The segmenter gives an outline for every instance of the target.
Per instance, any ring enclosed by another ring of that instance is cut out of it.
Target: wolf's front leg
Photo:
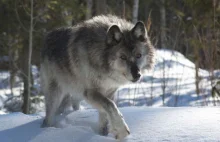
[[[86,100],[93,106],[99,110],[101,112],[105,112],[109,121],[110,125],[110,132],[114,134],[115,134],[116,138],[121,140],[122,139],[128,135],[130,134],[129,128],[128,127],[123,118],[121,114],[117,108],[116,104],[111,100],[103,96],[102,94],[95,90],[87,90],[84,95]],[[100,129],[101,129],[104,127],[100,127]],[[99,126],[103,126],[102,124]],[[102,113],[101,115],[103,115]],[[102,123],[101,121],[100,123]],[[103,130],[99,130],[101,131]]]
[[[108,121],[107,114],[108,113],[99,111],[99,134],[104,136],[108,135],[109,131],[108,126]]]

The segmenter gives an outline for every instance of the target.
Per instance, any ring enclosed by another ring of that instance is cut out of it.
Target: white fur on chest
[[[111,90],[116,90],[122,85],[120,84],[114,80],[110,78],[108,78],[106,79],[101,81],[100,84],[100,89],[101,93],[105,96],[108,96],[109,94],[109,92],[113,91]]]

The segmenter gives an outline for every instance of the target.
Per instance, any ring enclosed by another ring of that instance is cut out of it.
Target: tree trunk
[[[161,27],[160,32],[161,30],[160,37],[160,48],[166,48],[166,13],[165,4],[165,0],[160,0],[161,4],[160,5],[160,19]]]
[[[26,114],[28,113],[28,108],[27,110],[29,101],[28,94],[28,62],[27,57],[28,59],[28,54],[29,50],[27,45],[26,43],[25,45],[26,41],[22,41],[24,42],[24,47],[22,49],[21,58],[20,56],[21,70],[22,68],[21,76],[23,80],[24,85],[23,94],[23,101],[22,112]]]
[[[31,111],[29,110],[30,102],[31,86],[31,64],[32,48],[32,43],[33,39],[32,41],[33,35],[32,35],[33,33],[33,0],[30,0],[31,4],[31,8],[30,21],[29,38],[29,43],[28,62],[26,67],[25,65],[26,70],[25,68],[25,75],[27,71],[27,77],[23,77],[28,79],[24,79],[24,92],[23,97],[24,95],[23,109],[23,113],[27,114]]]
[[[9,45],[9,60],[10,58],[9,63],[10,77],[10,88],[12,96],[14,95],[13,90],[14,85],[15,81],[15,78],[17,71],[16,65],[18,57],[18,49],[16,48],[17,49],[12,49],[11,45],[10,47]]]
[[[86,2],[87,6],[86,13],[86,19],[90,19],[92,16],[92,12],[93,0],[87,0]]]
[[[125,0],[117,0],[116,3],[116,8],[117,6],[116,11],[116,15],[122,18],[126,17],[125,16]]]
[[[194,48],[195,62],[195,81],[196,93],[198,97],[200,93],[199,84],[200,81],[199,76],[199,55],[198,51],[199,53],[198,48],[194,43],[194,47],[192,48]],[[197,34],[196,27],[194,27],[193,34],[194,34],[194,38],[197,39],[196,32]]]
[[[165,60],[163,60],[163,78],[161,88],[162,86],[162,98],[163,106],[165,106],[165,101],[166,91],[166,86],[167,88],[166,84],[167,86],[166,73]]]
[[[107,13],[107,9],[106,0],[97,0],[95,1],[96,7],[96,12],[95,10],[96,15],[105,14]]]
[[[133,13],[132,16],[133,14],[132,22],[135,23],[138,21],[138,14],[139,4],[139,0],[134,0],[133,3],[134,1],[133,6]]]
[[[199,51],[195,49],[195,54],[196,58],[195,65],[195,78],[196,82],[195,80],[196,90],[196,91],[198,97],[200,93],[199,84],[200,80],[199,79],[199,72],[198,59],[199,61],[198,57],[199,59],[198,54],[197,52]],[[196,48],[195,46],[194,48]]]

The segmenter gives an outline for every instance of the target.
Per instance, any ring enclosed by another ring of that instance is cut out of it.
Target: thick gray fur
[[[100,134],[104,135],[108,134],[107,124],[109,124],[109,129],[111,133],[115,134],[116,138],[122,139],[130,133],[128,127],[113,100],[115,91],[122,85],[138,81],[144,70],[148,70],[152,68],[154,60],[154,49],[150,41],[143,23],[139,22],[134,25],[127,21],[111,15],[105,16],[97,16],[71,27],[57,29],[49,33],[46,37],[44,47],[42,50],[41,77],[41,83],[46,103],[46,116],[42,127],[55,126],[56,122],[56,116],[62,113],[71,106],[75,110],[79,110],[79,102],[84,99],[85,100],[100,112],[99,121],[99,128]]]

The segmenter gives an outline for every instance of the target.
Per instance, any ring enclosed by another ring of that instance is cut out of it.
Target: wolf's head
[[[131,29],[125,30],[121,30],[118,25],[113,25],[108,29],[107,34],[106,41],[108,52],[108,60],[110,68],[115,72],[120,79],[135,82],[139,80],[144,69],[149,69],[153,66],[154,56],[154,49],[149,39],[145,26],[143,22],[137,22],[135,26]]]

